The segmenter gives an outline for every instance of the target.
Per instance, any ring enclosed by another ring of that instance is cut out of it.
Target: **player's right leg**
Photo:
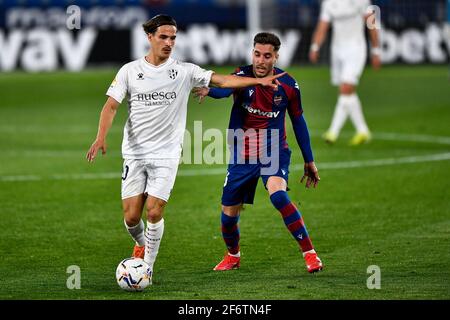
[[[122,203],[124,214],[124,223],[127,230],[132,238],[135,242],[135,244],[132,255],[134,257],[140,258],[144,258],[145,247],[144,228],[144,223],[141,218],[143,208],[147,197],[143,194],[141,194],[136,196],[124,199],[123,199]]]
[[[142,164],[139,160],[127,159],[124,162],[122,178],[122,202],[124,217],[124,223],[127,230],[132,238],[135,242],[135,244],[132,256],[142,258],[144,257],[144,248],[145,244],[144,235],[144,224],[141,218],[142,212],[146,199],[145,192],[146,178]]]
[[[215,266],[213,270],[218,271],[224,271],[240,268],[240,248],[239,244],[240,238],[239,223],[240,213],[243,203],[253,203],[254,196],[259,176],[259,169],[258,165],[242,164],[230,164],[223,188],[222,199],[221,226],[223,239],[227,248],[227,252],[222,260]]]
[[[213,270],[218,271],[224,271],[229,270],[236,269],[240,267],[240,252],[239,243],[240,237],[239,224],[238,226],[240,212],[242,204],[230,206],[222,206],[221,221],[221,225],[222,235],[227,248],[227,252],[222,260],[215,266]]]

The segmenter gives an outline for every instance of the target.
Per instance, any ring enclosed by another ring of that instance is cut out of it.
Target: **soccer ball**
[[[131,257],[125,259],[120,262],[116,270],[116,277],[118,285],[123,289],[127,291],[142,291],[148,286],[152,284],[152,272],[149,266],[143,259]]]

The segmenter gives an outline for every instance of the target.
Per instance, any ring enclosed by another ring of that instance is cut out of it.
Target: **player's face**
[[[167,59],[172,52],[173,48],[175,44],[176,34],[177,30],[175,26],[169,25],[163,25],[158,27],[157,31],[153,34],[149,34],[148,36],[153,54],[163,59]]]
[[[256,77],[264,77],[271,73],[278,57],[278,53],[274,49],[273,45],[269,44],[260,44],[256,43],[253,50],[252,62],[253,64],[253,71]]]

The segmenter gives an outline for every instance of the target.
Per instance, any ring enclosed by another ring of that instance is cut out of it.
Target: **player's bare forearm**
[[[241,88],[258,85],[277,87],[278,83],[277,79],[282,76],[286,74],[286,72],[280,74],[268,76],[263,78],[259,78],[243,77],[233,75],[229,75],[213,74],[211,78],[211,85],[221,88]]]
[[[380,45],[379,40],[379,34],[377,29],[376,28],[372,28],[368,30],[371,46],[373,48],[379,48]]]
[[[312,42],[313,44],[317,44],[320,47],[323,43],[327,35],[327,34],[329,27],[329,23],[321,20],[318,24],[314,33]]]
[[[376,70],[380,69],[381,65],[381,50],[379,40],[379,33],[377,29],[376,28],[373,28],[369,29],[369,36],[371,44],[371,62],[374,69]]]
[[[117,101],[110,97],[109,97],[103,107],[100,115],[99,126],[97,135],[96,139],[99,140],[105,140],[108,132],[110,128],[111,127],[117,111],[119,104]]]
[[[112,125],[119,103],[115,100],[113,98],[109,97],[102,109],[100,116],[99,126],[97,135],[96,139],[91,146],[86,156],[86,157],[89,162],[93,162],[97,154],[100,149],[102,150],[102,154],[106,154],[106,137],[109,130]]]

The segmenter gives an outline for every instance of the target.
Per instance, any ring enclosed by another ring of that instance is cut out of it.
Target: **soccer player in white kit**
[[[106,137],[121,101],[126,97],[128,101],[128,118],[125,125],[122,145],[123,167],[121,193],[125,226],[136,244],[132,256],[142,258],[150,265],[153,274],[153,267],[159,248],[164,229],[163,210],[169,198],[176,176],[181,154],[186,122],[187,104],[190,92],[195,87],[206,87],[210,85],[225,88],[238,88],[257,85],[277,87],[278,82],[276,79],[284,74],[262,78],[251,78],[217,74],[203,69],[196,65],[175,60],[170,57],[175,43],[177,24],[172,17],[165,15],[157,15],[143,25],[151,47],[149,53],[144,57],[126,64],[120,69],[107,92],[108,98],[101,112],[97,136],[89,150],[86,157],[89,162],[93,162],[99,150],[106,154]],[[145,205],[147,216],[147,224],[146,229],[141,217]]]
[[[331,49],[331,72],[332,84],[339,87],[339,95],[330,127],[323,135],[324,140],[331,144],[337,140],[339,133],[349,116],[357,132],[350,141],[350,145],[358,145],[370,141],[371,134],[364,118],[360,101],[356,92],[356,88],[366,63],[367,55],[367,47],[365,37],[365,25],[367,25],[371,44],[371,62],[375,70],[379,69],[381,64],[378,33],[375,22],[375,14],[371,9],[369,0],[324,0],[321,5],[320,17],[315,31],[310,49],[310,61],[314,63],[318,62],[320,48],[326,37],[330,24],[333,24],[333,31]]]

